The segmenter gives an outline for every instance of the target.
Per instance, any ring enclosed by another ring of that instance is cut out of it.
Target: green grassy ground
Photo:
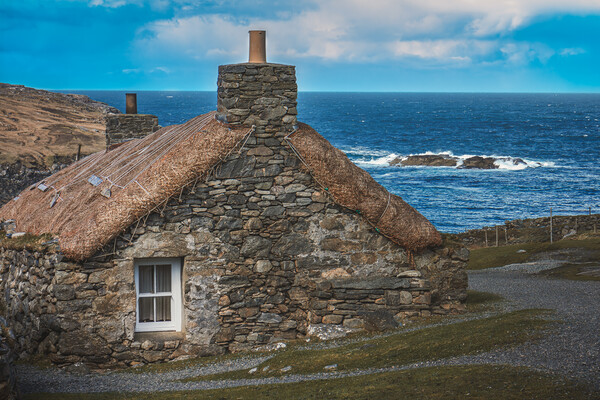
[[[475,270],[497,267],[514,263],[523,263],[531,261],[542,253],[568,249],[578,251],[578,262],[596,261],[600,259],[600,238],[595,237],[575,240],[564,240],[553,243],[530,243],[475,249],[471,251],[470,258],[466,269]],[[525,253],[518,253],[519,250],[525,250]]]
[[[472,365],[428,368],[380,373],[362,376],[296,383],[253,386],[217,390],[146,393],[51,394],[43,393],[26,395],[26,400],[76,400],[128,399],[133,400],[181,399],[400,399],[524,399],[591,399],[598,395],[587,388],[556,377],[526,369],[507,366]],[[481,352],[500,347],[516,345],[539,337],[549,326],[549,312],[545,310],[522,310],[486,318],[440,326],[430,326],[411,332],[399,332],[388,336],[367,338],[330,349],[299,349],[297,344],[277,353],[273,358],[263,363],[253,375],[246,370],[189,379],[194,380],[248,379],[320,372],[328,365],[337,364],[337,371],[396,366]],[[158,372],[217,361],[240,356],[229,355],[213,358],[205,358],[153,366],[141,369],[145,372]],[[469,291],[469,308],[479,306],[483,309],[499,302],[502,298],[493,294]],[[282,373],[281,369],[292,365],[290,372]]]
[[[156,373],[174,371],[196,366],[200,366],[223,361],[240,357],[240,354],[227,354],[225,355],[210,357],[203,357],[165,363],[148,364],[140,367],[126,369],[118,372],[126,374],[131,373],[137,374],[142,373]],[[469,312],[473,313],[491,310],[494,309],[497,304],[504,300],[501,296],[490,293],[474,291],[468,290],[466,304]],[[460,316],[432,316],[427,318],[421,318],[407,323],[404,328],[412,328],[430,325],[455,318],[460,318]],[[302,341],[298,342],[291,341],[287,342],[289,348],[293,349],[299,346],[304,346],[307,344]],[[374,335],[363,331],[350,336],[367,338]],[[263,355],[260,352],[249,355]]]
[[[549,321],[540,317],[547,316],[547,312],[543,310],[522,310],[487,318],[440,326],[436,326],[352,343],[329,349],[312,349],[300,350],[292,348],[278,352],[275,356],[258,366],[258,370],[252,376],[247,369],[213,375],[190,378],[186,381],[233,379],[279,376],[292,373],[307,374],[325,371],[326,366],[337,364],[338,371],[396,366],[488,351],[494,348],[519,344],[539,337],[541,330],[547,326]],[[288,373],[280,371],[287,366],[293,367]]]
[[[584,272],[589,264],[587,263],[568,263],[560,267],[544,271],[539,274],[543,275],[556,278],[573,280],[588,281],[600,281],[600,276],[586,275],[581,275],[580,273]],[[597,266],[600,264],[600,259],[594,264]]]
[[[480,312],[490,310],[495,308],[495,306],[504,301],[503,297],[499,295],[491,293],[471,290],[467,290],[467,298],[465,304],[469,312]]]
[[[363,376],[295,383],[243,387],[202,391],[189,391],[157,393],[122,394],[114,393],[92,394],[35,394],[25,396],[25,400],[94,400],[125,399],[129,400],[236,399],[366,399],[374,400],[385,399],[422,399],[426,400],[475,399],[519,400],[524,399],[596,399],[599,393],[592,393],[588,389],[557,377],[522,368],[503,366],[473,365],[469,366],[437,367],[381,373]]]

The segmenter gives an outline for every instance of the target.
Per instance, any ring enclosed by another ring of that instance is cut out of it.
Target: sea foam
[[[537,161],[519,157],[495,155],[478,155],[472,154],[456,155],[451,151],[445,151],[435,152],[429,151],[422,153],[418,153],[407,155],[399,155],[395,153],[381,154],[381,151],[370,151],[363,147],[359,149],[355,148],[346,152],[355,164],[366,167],[371,166],[375,167],[394,166],[399,166],[399,163],[391,164],[394,160],[405,160],[411,156],[440,156],[455,159],[458,164],[454,167],[443,167],[417,166],[415,167],[434,168],[462,168],[465,160],[474,157],[491,158],[495,159],[494,163],[498,170],[516,171],[531,168],[553,168],[557,166],[554,162],[546,161]],[[359,158],[351,156],[363,156]],[[370,155],[371,157],[364,157]]]

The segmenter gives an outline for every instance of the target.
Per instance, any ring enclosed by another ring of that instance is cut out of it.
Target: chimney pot
[[[137,97],[136,93],[127,93],[126,96],[126,114],[137,114]]]
[[[266,31],[262,30],[249,30],[249,63],[266,63]]]

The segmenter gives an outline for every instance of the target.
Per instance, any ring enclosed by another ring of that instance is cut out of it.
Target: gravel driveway
[[[72,374],[58,369],[40,370],[32,366],[18,365],[19,384],[23,393],[36,392],[95,392],[112,391],[127,392],[150,391],[195,390],[337,378],[369,374],[385,371],[400,370],[432,366],[489,363],[525,366],[544,371],[549,371],[590,383],[600,391],[600,282],[559,280],[533,275],[543,269],[557,267],[553,262],[518,264],[497,268],[469,272],[470,289],[500,294],[509,301],[505,304],[506,310],[529,308],[543,308],[556,310],[555,316],[563,322],[541,340],[509,349],[501,349],[487,353],[395,367],[346,372],[337,372],[302,375],[292,375],[276,378],[246,379],[233,381],[193,382],[177,382],[178,379],[234,370],[253,368],[270,357],[249,357],[216,363],[208,366],[187,368],[182,370],[163,373],[152,373],[136,374],[111,372],[100,374]]]

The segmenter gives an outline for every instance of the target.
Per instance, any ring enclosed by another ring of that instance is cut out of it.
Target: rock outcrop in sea
[[[390,161],[390,165],[407,166],[451,167],[455,167],[465,169],[496,169],[500,168],[500,164],[508,163],[514,166],[522,166],[526,168],[527,164],[522,158],[502,157],[470,156],[466,157],[460,157],[444,153],[439,154],[427,154],[411,155],[404,157],[397,157]]]

